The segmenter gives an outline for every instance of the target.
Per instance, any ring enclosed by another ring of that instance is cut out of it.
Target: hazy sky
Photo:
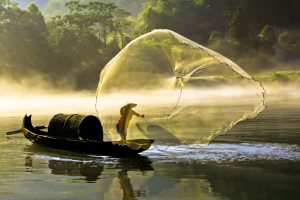
[[[49,0],[12,0],[16,2],[20,5],[20,7],[24,8],[28,6],[29,4],[33,2],[38,5],[39,5],[40,8],[43,8],[48,1]]]

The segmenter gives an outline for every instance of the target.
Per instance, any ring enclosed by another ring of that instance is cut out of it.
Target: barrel
[[[59,113],[61,114],[57,114],[50,120],[48,128],[48,132],[49,136],[69,138],[72,139],[95,140],[99,141],[103,141],[103,129],[100,120],[96,117],[92,115],[67,114],[65,114]]]

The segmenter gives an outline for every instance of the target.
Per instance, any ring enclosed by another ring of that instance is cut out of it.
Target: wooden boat
[[[74,151],[93,154],[102,155],[127,156],[132,156],[149,149],[152,144],[155,140],[147,139],[141,139],[122,141],[103,141],[89,140],[73,139],[61,137],[57,137],[49,136],[47,132],[38,129],[33,127],[31,120],[31,115],[25,115],[23,121],[22,131],[25,137],[33,143],[35,143],[51,147],[56,148]]]

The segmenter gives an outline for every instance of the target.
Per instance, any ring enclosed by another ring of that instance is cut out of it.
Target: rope
[[[172,114],[171,116],[172,112],[174,112],[177,108],[181,98],[183,90],[183,87],[181,87],[179,96],[177,100],[177,102],[174,107],[168,114],[169,116],[166,118],[168,119],[172,116]]]

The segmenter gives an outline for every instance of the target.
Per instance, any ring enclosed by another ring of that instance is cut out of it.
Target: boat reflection
[[[68,161],[54,160],[49,160],[49,164],[48,166],[50,170],[51,168],[51,174],[59,175],[78,176],[83,176],[87,182],[94,182],[98,180],[102,173],[104,169],[104,166],[98,163],[94,162],[85,163],[85,162]]]
[[[32,171],[37,170],[37,168],[41,168],[44,170],[50,170],[48,173],[56,175],[76,177],[72,180],[82,181],[83,180],[87,183],[94,183],[101,182],[104,176],[106,179],[107,174],[115,173],[115,175],[109,177],[108,183],[105,190],[110,190],[110,185],[114,185],[115,188],[117,183],[123,200],[133,200],[145,196],[146,191],[133,185],[129,174],[132,172],[136,173],[137,172],[145,173],[149,171],[155,171],[151,164],[151,160],[147,157],[138,155],[133,157],[124,158],[104,157],[99,156],[95,157],[86,155],[76,155],[74,154],[66,156],[60,152],[52,152],[47,153],[41,149],[34,146],[32,146],[25,149],[29,153],[25,158],[25,166]]]

